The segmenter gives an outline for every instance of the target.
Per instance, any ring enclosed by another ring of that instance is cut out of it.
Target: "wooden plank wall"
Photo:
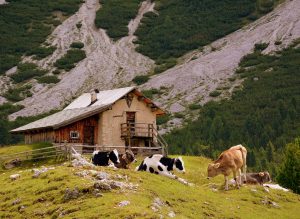
[[[61,143],[65,141],[66,141],[69,143],[84,143],[84,127],[87,126],[93,126],[94,128],[94,144],[97,144],[98,134],[98,116],[93,116],[74,123],[60,128],[56,130],[55,131],[55,143]],[[78,131],[79,133],[79,138],[77,139],[71,139],[70,136],[70,132],[72,131]]]
[[[65,140],[69,143],[82,143],[83,145],[84,135],[84,126],[93,126],[94,128],[94,144],[97,144],[98,134],[98,116],[93,116],[74,123],[60,128],[56,130],[42,130],[32,131],[28,133],[25,133],[25,143],[28,144],[42,142],[48,142],[63,143]],[[78,131],[79,133],[79,139],[71,139],[70,136],[70,131]]]
[[[44,130],[40,131],[33,132],[27,133],[25,133],[25,144],[29,144],[41,142],[53,142],[55,138],[54,137],[54,131],[52,130]]]

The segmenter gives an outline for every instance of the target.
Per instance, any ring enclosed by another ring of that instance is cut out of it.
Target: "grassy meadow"
[[[70,162],[58,163],[53,160],[41,163],[29,163],[17,168],[0,172],[0,218],[56,218],[61,214],[66,218],[159,218],[163,216],[168,219],[168,214],[172,211],[176,214],[176,218],[298,218],[300,196],[292,193],[272,190],[268,193],[261,186],[243,186],[239,191],[232,186],[228,192],[223,190],[223,177],[219,176],[211,180],[206,180],[206,169],[210,160],[203,157],[189,156],[183,156],[187,174],[175,174],[194,184],[193,186],[187,186],[173,180],[157,175],[144,172],[135,172],[134,169],[143,158],[138,158],[138,163],[133,164],[129,170],[117,170],[107,167],[94,167],[95,170],[108,172],[112,177],[117,174],[128,177],[128,181],[134,184],[138,184],[137,190],[113,190],[109,192],[103,192],[103,197],[97,197],[91,192],[94,180],[80,177],[74,174],[85,169],[71,167]],[[28,150],[32,146],[23,145],[0,148],[0,155]],[[73,189],[77,186],[81,194],[78,198],[65,201],[63,197],[67,188]],[[33,178],[31,168],[38,168],[42,164],[56,168],[43,173],[37,178]],[[156,213],[151,208],[155,198],[159,198],[164,203]],[[13,182],[8,176],[18,173],[22,176]],[[119,208],[118,203],[125,200],[130,201],[129,205]],[[277,203],[279,207],[273,207],[268,201]],[[20,203],[13,205],[13,200],[21,199]],[[20,206],[25,206],[24,210]],[[262,203],[267,201],[267,204]]]

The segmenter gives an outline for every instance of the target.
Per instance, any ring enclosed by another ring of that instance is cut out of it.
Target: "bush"
[[[45,70],[39,70],[35,64],[31,63],[24,63],[18,65],[18,69],[16,73],[10,76],[13,81],[17,83],[25,81],[31,79],[36,76],[41,76],[47,73]]]
[[[177,118],[184,118],[184,114],[178,112],[174,114],[174,117]]]
[[[58,69],[54,70],[52,73],[55,75],[57,75],[61,73]]]
[[[164,63],[160,65],[155,67],[154,69],[154,73],[157,74],[158,74],[165,71],[170,68],[174,67],[177,63],[177,60],[173,58],[169,58],[171,59],[164,60],[160,60],[159,64],[160,63]]]
[[[148,98],[152,99],[153,96],[157,94],[158,94],[162,93],[157,89],[153,88],[154,89],[147,90],[143,90],[142,93]]]
[[[63,69],[68,71],[75,67],[75,64],[87,57],[86,56],[85,51],[77,49],[71,49],[67,51],[67,54],[66,54],[61,58],[56,61],[54,65],[56,67],[59,69]]]
[[[139,75],[141,76],[137,76],[132,80],[135,84],[140,85],[145,83],[149,80],[149,76],[145,75]]]
[[[217,97],[221,95],[221,92],[216,90],[211,92],[210,91],[209,96],[213,97]]]
[[[70,46],[71,48],[75,48],[82,49],[84,47],[84,43],[80,42],[73,42]]]
[[[193,110],[197,110],[202,108],[203,107],[199,104],[191,104],[190,106],[189,104],[189,109]]]
[[[60,80],[56,77],[58,76],[51,75],[49,76],[44,76],[37,79],[39,83],[50,84],[50,83],[54,83],[54,84],[59,82]]]
[[[171,118],[170,114],[167,114],[157,117],[156,123],[158,124],[156,125],[161,125],[167,123]]]
[[[41,47],[35,48],[31,50],[26,54],[29,55],[33,55],[35,60],[36,59],[39,60],[44,58],[52,54],[56,49],[56,47],[53,46],[49,47]]]
[[[30,90],[32,86],[30,85],[26,85],[19,88],[10,89],[5,93],[3,95],[5,98],[11,101],[16,102],[20,101],[28,97],[32,96],[32,92],[31,94]]]
[[[255,44],[254,49],[256,51],[262,51],[266,49],[269,45],[269,43],[258,43],[260,44]]]

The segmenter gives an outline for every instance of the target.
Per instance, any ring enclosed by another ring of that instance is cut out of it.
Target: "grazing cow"
[[[267,182],[271,182],[271,178],[269,172],[265,171],[266,172],[252,173],[247,173],[246,175],[246,179],[247,183],[252,184],[258,184],[262,185]]]
[[[246,148],[241,145],[237,145],[232,147],[226,151],[222,152],[218,159],[212,163],[208,165],[208,178],[214,177],[220,174],[223,174],[225,178],[225,190],[228,190],[228,176],[233,172],[234,179],[238,188],[241,184],[241,169],[243,166],[244,178],[244,182],[246,182],[246,160],[247,152]],[[237,173],[239,177],[239,180],[237,180]]]
[[[131,150],[127,150],[126,149],[125,154],[120,154],[119,157],[120,163],[115,165],[117,168],[128,169],[129,169],[129,165],[133,162],[136,162],[135,156]]]
[[[108,166],[109,164],[109,159],[115,165],[119,163],[120,163],[119,156],[118,157],[118,152],[115,148],[113,151],[107,152],[98,151],[98,150],[93,152],[92,159],[93,164],[99,166]]]
[[[175,158],[169,158],[159,154],[155,154],[145,158],[142,162],[136,169],[136,171],[147,171],[151,173],[159,174],[173,179],[178,179],[178,177],[172,174],[170,171],[175,170],[179,172],[185,173],[184,163],[181,157]]]

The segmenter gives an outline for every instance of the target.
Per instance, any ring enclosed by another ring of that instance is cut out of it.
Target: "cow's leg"
[[[238,172],[238,178],[240,186],[242,186],[242,182],[241,169],[239,169]]]
[[[228,176],[225,176],[224,174],[225,180],[225,189],[227,192],[228,188]]]
[[[233,174],[236,185],[239,190],[239,183],[237,179],[236,172],[237,171],[233,170]]]
[[[177,179],[178,177],[174,175],[169,172],[165,171],[163,171],[159,172],[160,175],[165,176],[172,179]]]

